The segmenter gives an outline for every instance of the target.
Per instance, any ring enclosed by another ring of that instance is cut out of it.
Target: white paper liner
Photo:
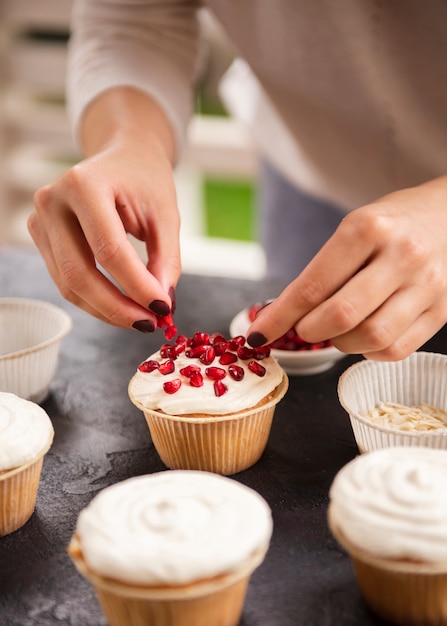
[[[56,370],[61,341],[70,330],[72,326],[71,318],[65,311],[47,302],[22,298],[0,298],[0,391],[13,393],[22,398],[38,403],[45,399]]]
[[[410,406],[426,403],[443,410],[447,410],[447,355],[420,351],[414,353],[405,359],[397,362],[380,362],[364,360],[354,364],[341,375],[338,385],[338,395],[340,403],[348,413],[355,438],[360,452],[365,452],[392,446],[420,446],[447,449],[447,427],[430,431],[404,431],[378,425],[367,418],[368,412],[381,403],[392,402]]]

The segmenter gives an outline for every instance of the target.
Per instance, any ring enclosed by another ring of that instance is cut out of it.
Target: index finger
[[[349,281],[365,264],[374,254],[376,245],[366,232],[366,236],[361,236],[358,227],[351,214],[345,218],[336,231],[298,277],[286,287],[278,297],[267,307],[262,310],[247,330],[247,341],[251,346],[256,347],[269,343],[280,337],[296,324],[302,317],[328,299]]]

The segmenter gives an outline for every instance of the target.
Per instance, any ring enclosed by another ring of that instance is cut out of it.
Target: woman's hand
[[[174,290],[181,271],[179,244],[179,218],[170,155],[159,135],[147,127],[147,97],[129,90],[122,94],[107,94],[107,103],[96,103],[84,129],[89,157],[70,169],[53,183],[38,190],[35,195],[35,212],[29,217],[28,227],[54,281],[65,298],[96,317],[114,325],[150,332],[157,326],[157,315],[167,315],[174,305]],[[146,267],[125,234],[130,234],[145,242],[149,260]],[[118,119],[123,111],[128,111],[131,123]],[[133,123],[141,117],[140,113],[145,115],[140,126]],[[112,106],[113,116],[106,117]]]
[[[418,348],[441,328],[447,320],[447,177],[442,177],[416,187],[395,192],[348,214],[335,233],[305,269],[279,296],[272,304],[262,310],[247,332],[249,344],[258,346],[278,338],[293,326],[304,340],[315,342],[330,339],[344,353],[358,353],[375,360],[400,360]]]

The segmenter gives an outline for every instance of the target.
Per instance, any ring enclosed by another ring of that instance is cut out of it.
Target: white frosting
[[[54,430],[50,419],[44,409],[32,402],[21,398],[12,393],[0,392],[0,470],[6,470],[18,467],[37,457],[46,448],[53,438]]]
[[[330,490],[330,520],[353,545],[376,556],[393,559],[410,559],[427,562],[447,562],[447,451],[421,447],[393,447],[361,455],[341,469],[335,478]]]
[[[157,369],[147,374],[138,370],[130,382],[129,391],[132,399],[150,409],[160,409],[170,415],[180,415],[202,413],[214,415],[221,415],[241,411],[257,404],[280,384],[283,377],[283,370],[275,358],[270,356],[258,362],[266,369],[266,373],[262,378],[248,369],[249,360],[238,360],[235,364],[242,367],[246,372],[242,381],[236,381],[228,374],[222,381],[228,388],[228,392],[221,396],[216,396],[213,385],[213,381],[206,377],[205,372],[206,367],[197,358],[189,358],[182,354],[175,361],[175,370],[171,374],[163,375]],[[179,370],[191,364],[200,365],[204,380],[203,387],[195,387],[191,386],[188,379],[180,374]],[[163,383],[179,378],[183,381],[180,388],[175,394],[168,394],[163,389]],[[158,352],[147,358],[162,362],[166,360]],[[222,368],[228,372],[228,365],[221,365],[217,357],[211,365]]]
[[[206,472],[171,470],[129,479],[102,490],[80,514],[76,529],[84,559],[92,571],[100,575],[135,584],[151,585],[166,584],[184,584],[237,570],[255,553],[267,549],[272,531],[271,509],[259,494],[234,480]]]

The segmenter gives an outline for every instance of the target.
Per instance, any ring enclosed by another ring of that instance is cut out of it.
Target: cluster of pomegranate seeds
[[[212,382],[215,395],[219,397],[225,394],[229,389],[223,380],[228,376],[236,381],[241,381],[245,375],[245,369],[236,363],[240,361],[247,361],[247,369],[258,377],[263,377],[266,373],[266,368],[259,362],[270,356],[270,348],[265,346],[258,348],[252,348],[246,345],[246,338],[242,335],[229,339],[218,333],[210,334],[202,332],[197,332],[191,337],[179,334],[173,343],[164,343],[161,347],[159,353],[164,360],[160,362],[150,359],[140,364],[138,368],[140,372],[149,373],[158,370],[160,374],[165,375],[173,373],[176,369],[175,361],[182,353],[186,358],[197,359],[201,364],[192,363],[177,370],[181,377],[170,380],[163,384],[164,393],[172,394],[176,393],[184,383],[194,387],[202,387],[206,381]],[[170,328],[176,328],[168,321],[165,332]],[[224,366],[228,366],[228,372]]]
[[[167,341],[171,340],[176,336],[178,331],[176,326],[174,324],[173,320],[172,313],[167,314],[169,315],[163,316],[157,315],[157,328],[164,328],[164,335]]]
[[[318,349],[329,347],[333,345],[332,340],[326,340],[321,342],[313,343],[307,342],[300,337],[292,327],[289,331],[268,345],[268,347],[278,350],[299,351],[320,350]],[[269,303],[267,302],[261,302],[251,306],[248,311],[248,316],[251,322],[255,320],[257,313]]]

